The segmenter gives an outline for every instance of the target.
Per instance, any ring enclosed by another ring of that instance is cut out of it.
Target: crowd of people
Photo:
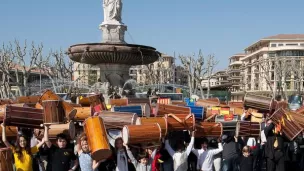
[[[11,149],[13,154],[13,163],[16,171],[102,171],[188,171],[258,171],[262,170],[273,171],[304,171],[304,148],[303,133],[292,141],[288,141],[282,135],[280,125],[276,125],[269,119],[265,119],[262,125],[261,137],[250,138],[236,137],[230,132],[224,134],[220,137],[212,138],[201,137],[195,139],[195,131],[191,132],[191,136],[188,132],[183,132],[183,136],[175,136],[169,135],[157,146],[148,145],[144,148],[140,148],[126,145],[121,137],[116,138],[112,150],[112,156],[101,161],[96,161],[92,159],[88,142],[88,137],[83,133],[78,136],[76,142],[70,141],[65,134],[58,134],[55,143],[49,140],[48,131],[49,127],[45,125],[43,138],[34,137],[35,133],[29,134],[26,130],[21,130],[17,137],[15,143],[7,140],[5,129],[5,125],[2,124],[2,140],[5,146]]]

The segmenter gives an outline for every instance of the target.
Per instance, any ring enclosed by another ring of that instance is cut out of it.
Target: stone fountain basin
[[[119,44],[97,43],[87,43],[85,44],[79,44],[73,45],[68,48],[68,54],[71,60],[82,63],[91,64],[95,65],[98,64],[115,64],[136,65],[144,65],[152,63],[159,59],[160,53],[156,51],[156,49],[152,47],[140,45],[132,44]]]

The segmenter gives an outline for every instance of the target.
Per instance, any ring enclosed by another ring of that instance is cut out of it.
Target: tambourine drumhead
[[[240,122],[237,122],[236,126],[235,135],[237,138],[239,136],[240,126]]]
[[[138,115],[137,114],[133,114],[132,121],[131,125],[132,123],[132,125],[136,125],[137,119],[138,119]]]
[[[122,130],[122,138],[124,143],[127,144],[129,143],[129,130],[127,126],[124,126]]]
[[[148,104],[144,104],[142,105],[144,108],[144,116],[149,117],[150,117],[151,108],[150,107]]]
[[[139,116],[136,120],[136,124],[134,125],[141,125],[141,118]]]
[[[73,139],[75,138],[76,133],[76,129],[74,124],[75,123],[71,121],[70,123],[69,121],[69,130],[70,138]]]

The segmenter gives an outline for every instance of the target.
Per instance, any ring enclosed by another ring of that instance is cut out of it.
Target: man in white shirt
[[[213,163],[214,157],[217,153],[218,154],[223,151],[223,147],[220,139],[218,139],[218,148],[216,149],[207,149],[208,145],[208,141],[203,141],[201,147],[202,145],[202,148],[196,151],[197,150],[193,150],[194,154],[196,154],[198,158],[198,169],[202,171],[212,171],[213,169]]]
[[[186,149],[185,151],[184,149],[184,145],[180,142],[178,142],[177,147],[177,151],[174,151],[171,147],[168,140],[165,141],[165,147],[166,149],[173,159],[174,165],[174,171],[187,171],[188,167],[188,163],[187,160],[190,153],[193,147],[194,143],[194,136],[195,132],[193,130],[191,140]]]

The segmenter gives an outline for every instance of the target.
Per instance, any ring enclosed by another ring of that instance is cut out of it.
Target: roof
[[[173,58],[173,57],[164,53],[163,54],[162,52],[161,57],[166,58]]]
[[[263,38],[264,40],[266,39],[267,41],[267,39],[271,40],[276,39],[281,39],[294,40],[301,39],[299,40],[304,40],[304,34],[279,34],[277,35],[271,36]]]
[[[234,56],[245,56],[247,54],[243,53],[238,53],[236,54],[232,55]]]
[[[267,37],[265,37],[256,42],[245,48],[245,50],[246,50],[251,47],[256,45],[256,44],[269,41],[274,40],[304,40],[304,34],[280,34],[276,35]]]
[[[230,59],[236,57],[243,57],[247,55],[244,53],[238,53],[233,55],[228,59]]]

